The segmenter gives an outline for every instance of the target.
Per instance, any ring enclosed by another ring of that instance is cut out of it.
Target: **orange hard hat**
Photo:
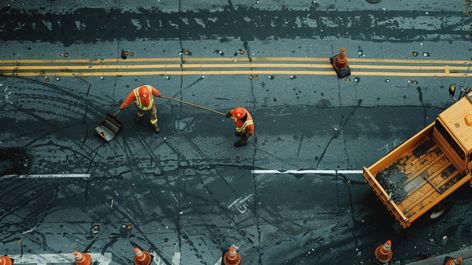
[[[237,108],[234,108],[233,112],[233,116],[236,118],[241,118],[245,116],[247,112],[244,108],[240,107],[235,107]]]
[[[149,96],[149,89],[145,86],[141,86],[139,89],[139,93],[141,97],[146,98],[150,97]]]
[[[458,257],[457,260],[457,262],[462,263],[463,262],[463,258],[462,257]]]

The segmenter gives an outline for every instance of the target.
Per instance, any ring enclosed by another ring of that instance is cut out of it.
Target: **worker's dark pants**
[[[159,126],[158,125],[158,114],[156,104],[153,104],[153,105],[150,110],[148,110],[150,113],[150,123],[155,127]],[[138,108],[138,117],[143,117],[143,116],[146,111]]]
[[[240,137],[240,141],[239,139],[236,143],[235,141],[235,146],[239,146],[246,145],[248,142],[248,140],[251,135],[245,130],[241,132],[236,131],[236,135]]]

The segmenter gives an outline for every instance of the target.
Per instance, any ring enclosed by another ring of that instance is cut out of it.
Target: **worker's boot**
[[[144,114],[141,115],[138,113],[135,118],[135,121],[138,122],[142,121],[144,116]]]
[[[241,135],[241,139],[235,142],[234,145],[235,147],[239,147],[247,145],[248,141],[248,138],[247,137],[243,135],[242,137]]]
[[[158,123],[156,123],[152,125],[153,129],[155,133],[159,133],[160,131],[160,129]]]
[[[153,125],[153,129],[155,133],[159,133],[160,131],[160,129],[158,125],[156,124],[157,125]]]

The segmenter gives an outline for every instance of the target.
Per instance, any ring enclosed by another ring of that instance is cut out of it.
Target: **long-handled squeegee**
[[[200,105],[190,102],[174,98],[165,96],[161,96],[162,99],[165,99],[177,102],[194,107],[208,111],[212,112],[219,115],[225,116],[225,114],[223,113],[210,108]]]
[[[100,125],[95,128],[95,130],[99,136],[103,139],[108,142],[112,140],[120,130],[122,126],[122,124],[116,117],[120,111],[119,110],[113,114],[107,113],[106,117],[100,124]],[[208,111],[222,116],[226,115],[223,113],[207,107],[190,102],[170,97],[165,96],[161,96],[161,98],[173,101],[190,106]]]
[[[120,111],[120,109],[113,114],[107,113],[105,118],[100,124],[100,125],[95,128],[96,133],[104,140],[108,142],[111,141],[120,130],[122,126],[122,124],[116,117]]]

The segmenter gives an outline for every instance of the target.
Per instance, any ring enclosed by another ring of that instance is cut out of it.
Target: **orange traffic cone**
[[[75,261],[76,265],[90,265],[91,263],[91,258],[89,254],[87,253],[81,253],[77,251],[74,251],[73,254],[74,258],[75,256]]]
[[[451,257],[446,257],[445,260],[444,265],[458,265],[462,264],[463,260],[462,257],[457,257],[459,258],[455,259]]]
[[[0,256],[0,265],[11,265],[13,264],[13,260],[10,257],[6,256]]]
[[[338,78],[343,78],[349,76],[351,73],[351,71],[348,64],[345,52],[345,48],[341,48],[340,53],[330,58],[330,61],[332,65],[334,70],[336,71]]]
[[[138,248],[134,248],[135,255],[134,258],[134,264],[137,265],[148,265],[150,264],[152,260],[152,256],[146,251],[143,251]]]
[[[381,263],[387,263],[391,260],[393,256],[393,252],[391,249],[391,244],[392,244],[391,240],[388,240],[384,243],[386,244],[380,245],[378,246],[375,251],[375,256],[378,262],[379,261]]]
[[[240,253],[237,252],[235,246],[233,245],[231,246],[230,246],[228,251],[224,254],[223,260],[225,265],[240,265],[241,261],[241,258]]]

